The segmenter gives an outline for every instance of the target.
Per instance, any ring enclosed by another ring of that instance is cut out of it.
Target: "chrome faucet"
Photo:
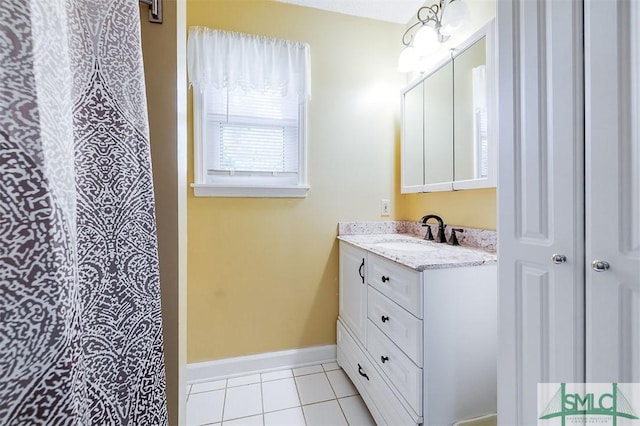
[[[424,238],[426,240],[434,240],[430,226],[426,223],[430,219],[436,219],[438,223],[438,231],[435,240],[438,243],[446,243],[445,230],[446,226],[443,221],[439,216],[435,215],[427,215],[422,217],[420,221],[422,224],[422,226],[426,226],[428,229],[426,234]]]

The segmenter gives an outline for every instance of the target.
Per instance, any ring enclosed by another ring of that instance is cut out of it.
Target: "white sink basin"
[[[390,241],[388,242],[382,242],[374,244],[376,247],[382,249],[403,251],[424,252],[433,251],[439,248],[429,245],[423,244],[418,242],[402,241]]]

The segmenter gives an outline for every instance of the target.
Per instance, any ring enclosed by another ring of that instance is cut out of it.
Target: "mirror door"
[[[423,192],[424,176],[423,153],[424,149],[423,134],[423,82],[420,83],[409,89],[403,94],[402,111],[403,120],[402,135],[402,153],[401,186],[402,193]]]
[[[444,190],[451,190],[453,178],[453,150],[454,146],[453,107],[453,63],[450,61],[424,80],[424,119],[424,163],[425,191]]]
[[[461,53],[454,60],[454,132],[455,136],[454,153],[454,175],[456,181],[488,177],[488,122],[486,68],[486,39],[483,37]]]

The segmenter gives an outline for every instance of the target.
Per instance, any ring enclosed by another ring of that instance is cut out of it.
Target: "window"
[[[300,140],[303,140],[304,108],[298,101],[297,95],[283,97],[275,90],[253,91],[218,89],[208,89],[203,96],[203,100],[206,104],[203,113],[205,122],[206,154],[206,169],[211,181],[226,182],[231,185],[235,181],[243,182],[248,185],[273,184],[293,186],[298,184]]]
[[[306,173],[306,105],[309,94],[309,48],[306,44],[196,27],[191,29],[189,36],[189,75],[194,91],[194,155],[195,181],[193,185],[196,196],[299,197],[304,197],[309,189]]]

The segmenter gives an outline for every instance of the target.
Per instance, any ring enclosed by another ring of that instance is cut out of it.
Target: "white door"
[[[584,294],[583,149],[584,145],[583,126],[583,11],[581,2],[549,0],[497,1],[499,96],[498,263],[499,291],[498,420],[501,425],[522,425],[537,424],[537,382],[579,382],[584,380]]]
[[[586,362],[587,382],[640,382],[640,62],[640,1],[592,1],[585,2],[586,153],[586,218],[587,222],[586,269]],[[600,261],[601,272],[596,271],[590,264],[594,261]]]
[[[340,242],[339,285],[339,317],[347,328],[364,344],[367,343],[365,339],[367,315],[367,286],[365,277],[366,271],[365,258],[366,260],[366,252],[349,244]]]

